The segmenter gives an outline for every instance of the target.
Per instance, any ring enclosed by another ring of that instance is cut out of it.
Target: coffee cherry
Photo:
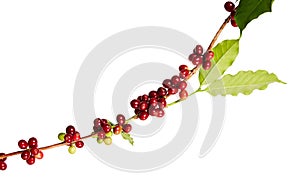
[[[6,157],[2,159],[0,159],[0,161],[6,161],[7,158]],[[0,153],[0,157],[1,156],[5,155],[5,153]]]
[[[109,131],[111,132],[106,133],[105,136],[108,137],[112,137],[113,133],[114,132]]]
[[[234,11],[235,7],[234,3],[230,1],[227,1],[224,5],[225,10],[229,12],[230,12]]]
[[[236,11],[232,11],[230,15],[231,16],[231,20],[235,20],[235,17]]]
[[[187,85],[186,81],[181,81],[178,85],[178,89],[183,90],[187,87]]]
[[[194,58],[195,58],[199,55],[192,53],[194,54],[190,54],[188,58],[190,62],[191,61],[192,62]]]
[[[168,95],[172,95],[177,94],[178,90],[177,88],[169,88],[168,91]]]
[[[137,109],[139,107],[140,101],[140,100],[135,99],[131,101],[130,104],[132,108]]]
[[[71,125],[69,125],[66,129],[66,133],[69,134],[73,135],[75,132],[75,127]]]
[[[101,119],[99,118],[94,119],[94,120],[93,124],[94,122],[94,127],[96,127],[97,128],[101,126]]]
[[[58,138],[60,141],[64,141],[64,138],[66,134],[64,133],[60,133],[58,134]]]
[[[149,101],[149,103],[150,107],[148,108],[152,107],[156,107],[158,103],[157,99],[153,98],[152,97]]]
[[[28,160],[29,159],[31,154],[29,150],[26,150],[21,153],[21,158],[24,160]]]
[[[210,61],[206,61],[203,65],[203,69],[206,70],[210,69],[211,67],[211,62]]]
[[[163,82],[163,86],[166,88],[170,88],[172,85],[172,81],[169,79],[165,79]]]
[[[106,145],[111,145],[112,143],[112,138],[111,137],[107,137],[103,140]]]
[[[108,124],[108,120],[106,119],[101,119],[101,126],[107,124]]]
[[[113,129],[113,133],[116,135],[120,134],[122,130],[122,127],[120,125],[116,125]]]
[[[27,164],[32,165],[35,163],[35,157],[33,156],[31,156],[26,160]]]
[[[64,141],[67,143],[71,143],[73,140],[73,136],[70,134],[66,134],[64,137]]]
[[[157,115],[155,116],[159,117],[163,117],[165,114],[164,110],[160,108],[156,109],[156,111]]]
[[[20,140],[18,143],[19,148],[21,149],[25,149],[29,146],[28,145],[27,141],[23,140]]]
[[[105,132],[103,131],[99,131],[98,136],[98,138],[103,139],[105,138]]]
[[[0,161],[0,170],[6,170],[7,169],[7,165],[4,161]]]
[[[165,88],[161,87],[159,87],[157,91],[158,96],[163,97],[167,95],[167,90]]]
[[[84,146],[84,142],[82,141],[77,141],[75,144],[76,147],[78,148],[82,148]]]
[[[39,149],[35,147],[30,149],[31,155],[35,156],[36,155],[39,153]]]
[[[71,154],[75,154],[76,152],[76,147],[73,145],[72,145],[68,148],[68,152]]]
[[[103,124],[102,127],[103,131],[106,133],[110,132],[111,128],[111,126],[107,124]]]
[[[143,111],[138,115],[140,116],[138,116],[140,120],[146,120],[149,116],[148,112]]]
[[[197,66],[201,64],[202,64],[203,60],[203,56],[195,56],[197,57],[193,58],[192,63]]]
[[[172,84],[177,85],[180,81],[180,77],[176,75],[175,75],[171,78]]]
[[[181,65],[180,64],[179,69],[180,72],[184,70],[188,70],[188,66],[186,65]]]
[[[184,79],[188,77],[190,73],[190,71],[188,70],[183,70],[181,71],[179,77],[180,75],[180,78]]]
[[[80,133],[79,132],[75,132],[75,133],[72,137],[72,141],[77,141],[81,139]]]
[[[150,91],[149,94],[150,99],[152,98],[156,99],[154,98],[157,98],[158,94],[157,95],[157,91]]]
[[[123,130],[125,133],[129,133],[132,129],[132,128],[131,124],[127,124],[123,125]]]
[[[186,90],[182,90],[179,94],[180,99],[186,99],[188,96],[188,92]]]
[[[139,110],[142,111],[146,110],[148,107],[148,103],[145,101],[144,101],[140,103]]]
[[[157,116],[157,109],[154,108],[156,107],[153,107],[149,109],[149,115],[153,116]]]
[[[158,102],[161,104],[159,104],[160,108],[165,108],[167,106],[167,102],[166,102],[165,98],[160,98],[159,100],[158,98]]]
[[[42,151],[38,151],[40,152],[36,155],[35,156],[36,159],[42,159],[44,155]]]
[[[100,144],[103,142],[103,139],[97,138],[97,143]]]
[[[204,57],[205,61],[211,61],[209,60],[213,59],[214,55],[214,52],[212,51],[207,51],[209,52],[205,53]]]
[[[116,118],[117,122],[119,125],[123,125],[124,124],[126,120],[124,115],[120,114],[118,114]]]
[[[196,45],[196,46],[193,51],[195,53],[193,54],[202,55],[203,51],[203,47],[200,45]]]
[[[39,146],[38,145],[37,139],[33,137],[28,140],[28,146],[31,148]]]

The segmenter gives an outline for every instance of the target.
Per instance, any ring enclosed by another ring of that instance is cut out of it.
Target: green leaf
[[[251,94],[255,89],[263,90],[266,89],[269,84],[274,82],[285,83],[281,81],[280,81],[275,74],[271,73],[271,74],[264,70],[259,70],[255,72],[251,71],[241,71],[239,72],[235,75],[226,75],[221,79],[217,80],[214,82],[207,88],[204,90],[214,96],[219,95],[225,96],[226,95],[231,95],[235,96],[239,94],[240,93],[247,95]]]
[[[239,40],[224,40],[212,49],[214,53],[214,57],[212,61],[212,66],[209,70],[205,70],[201,67],[199,74],[199,80],[200,86],[202,85],[209,84],[214,81],[221,77],[223,74],[233,63],[238,54],[239,50]]]
[[[130,134],[124,132],[120,133],[122,134],[123,139],[128,140],[131,145],[135,144],[134,143],[134,140],[133,139],[130,135]]]
[[[236,12],[235,19],[240,29],[240,31],[241,33],[252,20],[257,18],[262,14],[266,12],[271,12],[272,4],[274,0],[240,0],[240,2],[236,10]]]

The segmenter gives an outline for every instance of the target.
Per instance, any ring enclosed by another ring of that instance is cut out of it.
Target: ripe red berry
[[[28,146],[31,148],[39,146],[38,145],[37,139],[33,137],[28,140]]]
[[[198,56],[200,55],[196,56],[197,57],[193,58],[192,63],[197,66],[201,64],[202,64],[203,60],[203,56]]]
[[[140,100],[135,99],[131,101],[130,104],[132,108],[137,109],[139,107],[140,101]]]
[[[106,119],[101,119],[101,126],[107,124],[108,124],[108,120]]]
[[[131,124],[127,124],[123,125],[123,130],[125,133],[129,133],[132,129],[132,128]]]
[[[73,135],[75,132],[75,127],[71,125],[69,125],[66,129],[66,133]]]
[[[139,109],[140,111],[144,111],[144,110],[148,109],[148,103],[144,101],[140,103]]]
[[[99,131],[98,136],[98,138],[103,139],[105,138],[105,132],[103,131]]]
[[[120,125],[116,125],[113,129],[113,133],[116,135],[120,134],[122,130],[122,127]]]
[[[149,94],[150,99],[153,98],[157,98],[158,94],[157,96],[157,91],[150,91]]]
[[[175,75],[171,78],[172,84],[177,85],[180,81],[180,77],[176,75]]]
[[[237,11],[232,11],[230,15],[232,20],[234,20],[236,12]]]
[[[209,52],[205,53],[204,57],[205,61],[211,61],[209,60],[213,59],[214,55],[214,52],[212,51],[207,51]]]
[[[155,116],[159,117],[163,117],[165,114],[164,110],[160,108],[158,108],[157,110],[156,108],[157,115]]]
[[[0,170],[6,170],[7,169],[7,165],[4,161],[0,161]]]
[[[187,87],[187,85],[186,81],[181,81],[178,85],[178,89],[183,90]]]
[[[224,5],[225,10],[229,12],[230,12],[234,11],[235,7],[234,3],[230,1],[227,1]]]
[[[186,65],[181,65],[180,64],[179,69],[180,72],[184,70],[188,70],[188,66]]]
[[[35,154],[35,158],[40,159],[42,159],[44,155],[42,151],[38,151],[40,152],[36,155]]]
[[[94,127],[97,128],[101,126],[101,119],[100,118],[96,118],[94,121]]]
[[[235,20],[231,19],[231,24],[233,27],[237,27],[238,26]]]
[[[157,99],[153,98],[152,97],[149,101],[150,108],[151,107],[156,107],[158,103]]]
[[[64,141],[67,143],[71,143],[73,140],[73,136],[70,134],[66,134],[64,137]]]
[[[178,89],[176,88],[169,88],[168,91],[168,95],[173,95],[177,93],[178,91]]]
[[[153,116],[157,116],[157,109],[155,107],[151,107],[149,110],[149,115]]]
[[[21,149],[25,149],[29,146],[28,145],[27,141],[23,140],[20,140],[18,143],[19,148]]]
[[[119,125],[123,125],[124,124],[126,120],[124,115],[120,114],[118,114],[116,118],[117,122]]]
[[[159,107],[161,108],[165,108],[167,105],[167,103],[165,98],[162,98],[158,99],[159,104],[160,102]]]
[[[30,156],[30,154],[31,154],[29,150],[26,150],[21,153],[21,158],[24,160],[28,160]]]
[[[190,70],[183,70],[181,71],[179,77],[180,75],[180,78],[184,79],[188,77],[190,73]]]
[[[103,124],[105,125],[102,125],[102,128],[105,133],[106,133],[110,132],[111,128],[111,126],[107,124]]]
[[[140,116],[138,116],[140,120],[146,120],[149,116],[148,112],[143,111],[138,115]]]
[[[0,161],[4,161],[8,158],[4,157],[6,158],[0,159]],[[0,153],[0,157],[1,156],[5,155],[5,153]]]
[[[210,69],[211,67],[211,62],[210,61],[206,61],[203,65],[203,69],[206,70]]]
[[[35,157],[33,156],[31,156],[26,160],[27,164],[32,165],[35,163]]]
[[[186,99],[188,96],[188,92],[186,90],[182,90],[179,94],[180,99]]]
[[[76,143],[75,141],[75,146],[78,148],[82,148],[84,146],[84,142],[82,141],[77,141]]]
[[[195,58],[199,55],[192,53],[194,54],[190,54],[188,58],[190,62],[191,61],[192,62],[194,58]]]
[[[172,81],[169,79],[165,79],[162,84],[164,84],[162,85],[166,88],[170,88],[172,85]]]
[[[76,131],[72,137],[72,141],[77,141],[81,139],[80,133]]]
[[[34,156],[38,154],[39,153],[39,149],[35,147],[30,149],[31,155],[35,155]]]
[[[203,47],[200,45],[196,45],[196,46],[193,51],[195,53],[193,54],[202,55],[203,51]]]
[[[159,87],[157,91],[158,96],[163,97],[167,95],[167,90],[165,88],[161,87]]]

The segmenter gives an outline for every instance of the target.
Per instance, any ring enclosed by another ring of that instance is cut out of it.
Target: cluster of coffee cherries
[[[200,45],[196,45],[196,46],[193,51],[193,53],[189,56],[189,60],[191,61],[193,65],[197,66],[197,67],[202,65],[203,69],[206,70],[210,69],[212,64],[211,65],[211,60],[212,60],[214,56],[214,52],[212,51],[208,51],[204,53],[203,52],[203,47]]]
[[[21,158],[27,162],[27,164],[32,165],[34,164],[36,159],[42,159],[44,155],[43,156],[43,152],[38,148],[38,142],[36,138],[35,137],[31,137],[28,141],[21,139],[23,140],[19,140],[18,145],[20,149],[24,150],[21,154]]]
[[[231,13],[230,15],[231,17],[231,24],[233,27],[237,27],[238,26],[235,20],[235,18],[234,18],[236,13],[235,8],[236,8],[234,3],[230,1],[227,1],[224,5],[225,10]]]
[[[104,142],[106,145],[110,145],[112,142],[112,136],[114,135],[118,135],[123,132],[128,133],[132,130],[132,128],[131,124],[126,123],[126,119],[124,115],[120,114],[118,114],[116,118],[117,124],[114,124],[109,121],[106,119],[96,118],[94,121],[93,130],[95,131],[93,132],[97,134],[97,142],[100,144]]]
[[[65,134],[64,132],[58,134],[58,139],[63,142],[67,143],[69,147],[68,150],[68,151],[70,154],[74,154],[75,153],[77,148],[82,148],[84,146],[84,142],[81,139],[80,133],[77,131],[76,130],[74,126],[70,125],[67,128],[66,126],[66,130]]]
[[[7,165],[5,161],[6,161],[7,158],[6,157],[1,159],[0,160],[0,170],[6,170],[7,169]],[[0,153],[0,157],[1,156],[5,155],[5,153]]]

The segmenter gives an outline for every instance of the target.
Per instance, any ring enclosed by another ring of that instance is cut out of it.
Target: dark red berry
[[[232,11],[230,15],[232,20],[236,19],[235,18],[236,11]]]
[[[125,123],[126,119],[124,115],[120,114],[118,114],[116,118],[117,122],[119,125],[123,125]]]
[[[110,132],[111,128],[111,126],[107,124],[103,124],[105,125],[102,125],[102,128],[105,133],[106,133]]]
[[[75,141],[75,146],[78,148],[82,148],[84,146],[84,142],[82,141],[77,141],[76,143]]]
[[[139,109],[135,109],[134,112],[137,116],[141,111]]]
[[[193,54],[202,55],[203,51],[203,47],[200,45],[196,45],[196,46],[193,51],[195,53]]]
[[[169,88],[168,91],[168,95],[173,95],[177,93],[178,91],[178,89],[173,87],[171,88]]]
[[[27,141],[23,140],[20,140],[18,143],[19,148],[24,149],[25,149],[29,146],[28,145]]]
[[[149,97],[152,98],[157,98],[158,94],[157,96],[157,91],[150,91],[149,93]]]
[[[188,66],[186,65],[181,65],[180,64],[179,69],[180,72],[184,70],[188,70]]]
[[[95,120],[94,118],[94,126],[97,128],[101,126],[101,119],[100,118],[96,118]]]
[[[157,109],[154,108],[156,107],[150,107],[149,111],[149,115],[153,116],[157,116]]]
[[[234,3],[230,1],[227,1],[224,5],[225,10],[229,12],[230,12],[234,11],[235,7]]]
[[[101,126],[104,125],[108,124],[108,120],[106,119],[101,119]]]
[[[166,88],[170,88],[172,85],[172,81],[169,79],[165,79],[163,82],[163,86]]]
[[[212,51],[207,51],[209,52],[205,53],[204,57],[205,61],[211,61],[209,60],[213,59],[214,55],[214,52]]]
[[[67,143],[71,143],[73,140],[73,136],[70,134],[66,134],[64,137],[64,141]]]
[[[178,85],[178,89],[183,90],[187,87],[187,85],[186,81],[181,81]]]
[[[120,125],[116,125],[113,129],[113,133],[116,135],[120,134],[122,130],[122,127]]]
[[[156,107],[158,103],[157,99],[151,98],[149,101],[149,105],[153,107]]]
[[[7,165],[4,161],[0,161],[0,170],[6,170],[7,169]]]
[[[197,66],[201,64],[202,64],[203,60],[203,56],[201,55],[202,56],[199,55],[195,57],[192,61],[193,64]]]
[[[129,133],[132,129],[132,128],[131,124],[127,124],[123,125],[123,130],[125,133]]]
[[[81,139],[80,133],[76,131],[72,137],[73,142],[74,141],[77,141]]]
[[[211,67],[211,62],[210,61],[206,61],[203,65],[203,69],[206,70],[210,69]]]
[[[231,24],[233,27],[237,27],[238,26],[235,20],[231,19]]]
[[[39,149],[35,147],[30,149],[31,155],[37,155],[39,153]]]
[[[103,131],[99,131],[98,136],[98,138],[103,139],[105,138],[105,132]]]
[[[37,147],[38,146],[38,142],[36,138],[33,137],[28,140],[28,145],[30,148]]]
[[[177,85],[180,81],[180,77],[176,75],[175,75],[171,78],[172,84]]]
[[[38,151],[40,152],[36,155],[35,154],[35,158],[40,159],[42,159],[44,155],[42,151]]]
[[[75,127],[71,125],[69,125],[66,129],[66,133],[73,135],[75,132]]]
[[[157,110],[156,108],[157,115],[155,116],[159,117],[163,117],[165,114],[164,110],[160,108],[158,108]]]
[[[142,96],[138,96],[137,100],[142,101],[142,99],[143,101]]]
[[[179,94],[180,99],[186,99],[188,96],[188,92],[186,90],[182,90]]]
[[[21,153],[21,158],[24,160],[28,160],[31,154],[29,150],[26,150]]]
[[[0,159],[0,161],[4,161],[8,158],[4,157],[6,158]],[[0,153],[0,157],[1,156],[5,155],[5,153]]]
[[[140,120],[146,120],[149,116],[148,112],[143,111],[138,115],[140,116],[138,116]]]
[[[190,54],[188,58],[190,62],[191,61],[192,62],[194,58],[195,58],[199,55],[195,54]]]
[[[148,103],[144,101],[140,103],[139,110],[143,111],[147,109],[148,107]]]
[[[158,96],[163,97],[167,95],[167,90],[165,88],[161,87],[159,87],[157,91]]]
[[[35,163],[35,157],[33,156],[31,156],[26,160],[27,164],[32,165]]]
[[[165,98],[160,98],[159,100],[158,98],[158,102],[161,104],[159,104],[160,108],[165,108],[167,106],[167,102],[166,102]]]
[[[140,100],[135,99],[131,101],[130,104],[132,108],[137,109],[139,107],[140,101]]]
[[[148,101],[148,97],[149,99],[148,95],[144,94],[142,97],[143,102],[144,101]]]
[[[190,72],[189,70],[183,70],[180,72],[180,76],[179,74],[180,78],[186,79],[184,78],[187,78],[189,76]]]

